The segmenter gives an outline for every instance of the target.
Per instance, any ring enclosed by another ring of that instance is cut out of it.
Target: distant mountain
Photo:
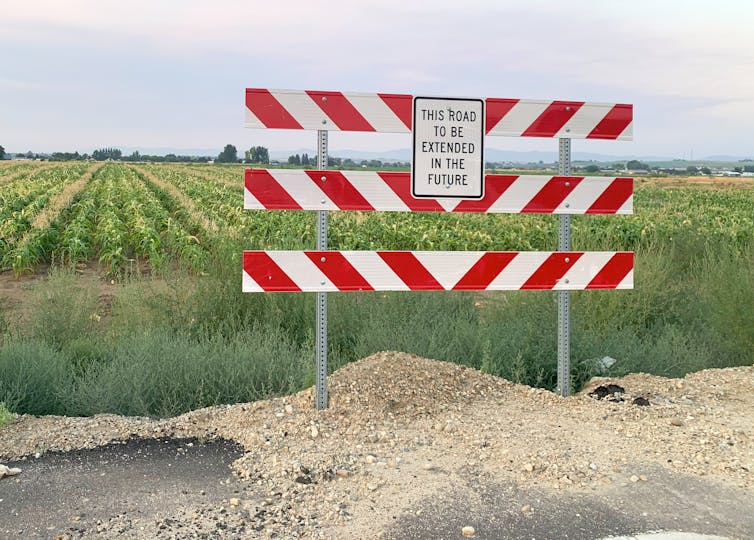
[[[654,155],[613,155],[585,152],[574,152],[571,159],[575,162],[593,161],[598,162],[624,162],[635,159],[644,162],[680,162],[699,163],[707,161],[737,162],[746,159],[739,156],[709,156],[696,159],[692,161],[676,159],[671,157]],[[545,163],[555,163],[559,156],[554,148],[552,152],[538,151],[523,151],[501,150],[488,147],[485,151],[485,161],[491,162],[534,163],[541,161]],[[357,159],[379,159],[383,161],[411,161],[411,150],[406,148],[387,151],[375,152],[356,150],[331,150],[330,154],[336,157]],[[286,159],[291,154],[307,152],[310,156],[315,154],[315,150],[299,150],[292,152],[286,152],[274,153],[281,156],[275,159]]]
[[[725,161],[729,162],[736,161],[754,161],[753,157],[743,158],[741,156],[721,155],[712,155],[702,159],[713,161]]]

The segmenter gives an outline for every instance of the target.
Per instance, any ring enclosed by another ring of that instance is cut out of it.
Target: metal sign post
[[[557,383],[558,393],[563,397],[570,395],[570,290],[562,290],[558,293],[558,360]],[[559,174],[563,176],[571,176],[571,140],[567,138],[559,138]],[[571,215],[567,214],[559,214],[558,251],[571,251],[570,232]]]
[[[321,411],[328,407],[327,382],[327,292],[317,292],[316,303],[316,385],[316,408]],[[327,210],[318,210],[317,215],[317,251],[327,251],[328,215]],[[328,163],[328,130],[318,130],[318,169],[323,171],[327,169]],[[326,177],[322,176],[321,181],[326,181]]]

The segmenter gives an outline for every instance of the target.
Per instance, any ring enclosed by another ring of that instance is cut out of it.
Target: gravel
[[[209,522],[218,527],[236,527],[242,520],[258,536],[325,538],[369,538],[418,499],[445,491],[456,474],[473,472],[479,476],[556,490],[596,490],[608,485],[652,482],[652,471],[659,467],[747,490],[754,489],[754,366],[701,371],[676,380],[636,373],[619,379],[593,379],[580,394],[565,399],[547,391],[523,386],[464,367],[397,352],[381,352],[344,367],[329,377],[330,408],[316,412],[312,388],[297,394],[254,403],[211,407],[164,420],[106,415],[82,418],[20,416],[0,430],[0,463],[53,450],[80,450],[137,437],[225,438],[243,446],[245,454],[232,465],[235,473],[249,489],[240,497],[220,505],[184,509],[151,530],[161,537],[189,537]],[[116,516],[102,527],[117,529],[129,516]],[[595,389],[621,387],[621,392],[606,393]]]

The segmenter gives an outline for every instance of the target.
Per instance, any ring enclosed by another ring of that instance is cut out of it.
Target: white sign
[[[415,97],[413,103],[413,136],[412,191],[414,197],[481,199],[484,195],[484,169],[483,152],[485,113],[483,99],[477,99]]]

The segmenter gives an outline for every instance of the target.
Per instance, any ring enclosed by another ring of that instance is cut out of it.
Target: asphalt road
[[[614,536],[632,536],[653,531],[680,531],[743,540],[754,539],[754,503],[751,492],[738,488],[724,487],[703,479],[677,474],[658,467],[646,470],[647,481],[632,482],[627,479],[600,490],[549,490],[534,488],[523,489],[509,483],[497,483],[468,470],[466,484],[454,486],[447,495],[436,495],[416,503],[410,512],[402,514],[384,534],[384,539],[444,539],[463,538],[462,529],[471,525],[476,539],[496,539],[525,540],[564,539],[591,540]],[[683,537],[670,535],[663,538]]]
[[[134,523],[173,514],[178,509],[199,506],[236,496],[243,491],[242,483],[231,474],[230,463],[242,455],[242,449],[234,443],[226,441],[214,441],[203,444],[194,439],[137,439],[124,444],[112,444],[94,449],[69,452],[50,452],[39,457],[5,464],[23,469],[20,475],[0,480],[0,539],[50,538],[65,531],[75,534],[85,532],[96,532],[99,522],[108,523],[112,518],[119,519],[130,535],[138,534]],[[104,532],[103,536],[118,533],[117,529]]]
[[[648,481],[618,481],[599,490],[553,490],[519,487],[514,484],[497,482],[474,469],[462,472],[462,482],[413,504],[409,511],[396,516],[391,526],[382,531],[381,539],[462,539],[462,527],[473,526],[476,539],[577,539],[592,540],[612,536],[630,536],[651,531],[681,531],[745,540],[754,538],[754,499],[751,492],[740,488],[725,487],[704,479],[677,474],[658,467],[643,470]],[[65,531],[75,537],[86,533],[106,538],[123,533],[122,537],[141,537],[138,524],[180,514],[181,510],[210,506],[233,497],[247,497],[254,488],[235,479],[229,466],[243,451],[233,442],[165,439],[148,439],[72,452],[46,454],[38,458],[6,464],[22,468],[21,475],[0,480],[0,538],[15,539],[51,538]],[[210,538],[258,537],[251,522],[247,528],[213,530]],[[173,522],[168,528],[176,532],[172,537],[202,537],[194,530]],[[348,531],[333,531],[347,539]],[[96,532],[105,523],[101,536]]]

